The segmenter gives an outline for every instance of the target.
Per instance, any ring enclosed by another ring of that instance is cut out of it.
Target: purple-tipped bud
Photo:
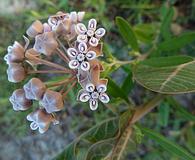
[[[37,35],[42,33],[43,32],[43,28],[44,28],[42,23],[38,20],[36,20],[36,22],[35,20],[29,28],[28,28],[26,32],[28,36],[33,37],[33,38]]]
[[[46,86],[40,79],[36,78],[32,78],[27,84],[25,84],[23,88],[24,88],[25,94],[27,99],[40,100],[42,99],[43,95],[46,90]]]
[[[45,108],[48,113],[56,112],[62,110],[64,106],[63,99],[62,95],[58,92],[47,89],[45,93],[44,94],[43,98],[40,102],[41,105]]]
[[[24,67],[23,68],[22,64],[18,63],[10,63],[8,68],[7,71],[8,79],[10,82],[17,83],[25,79],[26,75],[26,73]]]
[[[35,37],[35,42],[34,47],[33,47],[36,52],[42,53],[47,56],[51,56],[54,52],[58,46],[58,44],[55,38],[55,36],[53,32],[45,32],[41,34],[40,34]]]
[[[22,62],[24,58],[24,48],[21,44],[16,41],[15,41],[13,45],[14,46],[8,46],[7,51],[9,52],[5,55],[4,59],[6,62],[8,64],[16,62]]]
[[[27,99],[25,96],[25,93],[23,89],[19,89],[15,90],[12,94],[12,95],[9,99],[9,100],[12,104],[13,105],[13,109],[16,111],[23,110],[21,111],[26,110],[31,107],[32,103],[32,101]]]

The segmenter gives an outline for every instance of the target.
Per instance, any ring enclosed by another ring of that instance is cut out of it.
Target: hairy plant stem
[[[33,55],[28,54],[28,56],[26,57],[28,60],[36,62],[42,64],[55,68],[61,70],[66,70],[68,69],[58,64],[45,60],[40,58]]]
[[[64,92],[62,96],[64,97],[62,98],[65,98],[71,89],[76,85],[77,81],[74,81],[72,84],[65,93]]]
[[[61,81],[56,82],[51,84],[47,84],[48,87],[53,87],[62,85],[72,82],[70,81],[77,79],[75,78],[77,77],[73,76],[69,78]]]
[[[153,98],[153,99],[148,102],[147,102],[136,109],[135,110],[134,114],[133,114],[131,119],[130,117],[130,121],[129,124],[131,125],[135,123],[142,118],[153,109],[158,105],[165,96],[166,95],[159,94],[157,95]]]
[[[70,69],[70,72],[67,68],[67,72],[66,70],[31,70],[27,71],[27,74],[37,74],[41,73],[39,74],[46,73],[54,73],[61,74],[59,73],[63,74],[68,73],[72,73]]]
[[[57,53],[59,56],[60,57],[64,60],[64,62],[68,63],[69,62],[69,58],[58,48],[57,49]]]
[[[159,104],[164,97],[164,95],[157,94],[153,99],[137,108],[129,117],[128,123],[127,124],[121,133],[120,130],[118,136],[116,143],[112,150],[104,160],[108,160],[113,159],[120,160],[122,157],[129,140],[133,132],[133,128],[132,127],[134,123],[135,123],[142,118]]]
[[[67,50],[60,40],[57,38],[57,41],[66,53],[67,53]],[[70,46],[70,45],[69,44],[69,46]]]

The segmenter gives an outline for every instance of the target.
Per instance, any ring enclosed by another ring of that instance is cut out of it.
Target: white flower
[[[91,50],[88,51],[86,43],[82,42],[80,44],[79,42],[78,49],[73,48],[69,48],[67,51],[68,55],[71,59],[69,63],[69,67],[72,69],[80,69],[84,71],[88,71],[90,68],[90,66],[89,61],[90,61],[96,58],[96,52]]]
[[[94,19],[90,19],[88,23],[88,30],[86,27],[83,23],[78,23],[76,27],[76,30],[78,34],[77,39],[78,42],[85,42],[85,43],[89,42],[90,45],[94,47],[96,47],[98,45],[100,38],[104,36],[105,32],[106,32],[104,28],[98,28],[96,31],[97,21]]]
[[[108,103],[110,100],[108,96],[105,92],[107,89],[106,85],[102,84],[97,84],[99,85],[95,86],[91,83],[88,83],[85,88],[86,89],[81,89],[78,94],[78,100],[82,101],[80,102],[85,102],[89,101],[90,109],[92,110],[96,110],[98,107],[98,98],[101,102],[105,103]]]

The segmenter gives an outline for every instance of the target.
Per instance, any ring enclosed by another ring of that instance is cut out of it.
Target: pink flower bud
[[[24,58],[24,48],[21,44],[16,41],[15,41],[13,45],[14,46],[10,46],[7,48],[8,54],[5,55],[4,59],[7,63],[8,64],[16,62],[22,62]]]
[[[47,89],[45,93],[44,94],[43,98],[40,102],[41,105],[45,108],[48,113],[56,112],[62,110],[64,106],[63,99],[62,95],[58,92],[57,92]]]
[[[35,51],[45,54],[47,56],[51,56],[55,50],[58,46],[58,44],[56,40],[53,32],[45,32],[42,34],[40,34],[35,37],[35,42],[34,47],[33,47]]]
[[[16,111],[23,110],[21,111],[26,110],[31,107],[32,103],[32,101],[27,99],[26,99],[24,90],[22,89],[19,89],[15,90],[12,94],[12,95],[9,99],[9,100],[12,104],[13,105],[13,109]]]
[[[8,79],[10,82],[17,83],[25,79],[26,75],[26,73],[24,67],[23,68],[22,64],[18,63],[10,63],[8,68],[7,71]]]
[[[37,35],[42,33],[43,31],[43,25],[39,20],[35,20],[37,21],[34,21],[30,27],[28,28],[26,32],[28,36],[33,37],[33,38]]]
[[[56,121],[54,117],[50,114],[49,114],[43,109],[39,109],[31,113],[27,116],[27,120],[30,121],[31,121],[30,127],[33,131],[34,130],[38,129],[40,133],[43,133],[47,131],[51,122],[55,123]]]
[[[27,99],[31,99],[38,100],[42,99],[44,93],[46,89],[46,85],[39,79],[37,78],[33,78],[26,84],[25,84],[23,88],[24,88],[25,94]]]

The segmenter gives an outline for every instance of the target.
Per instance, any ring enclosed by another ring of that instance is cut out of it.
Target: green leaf
[[[164,103],[163,103],[159,106],[158,110],[159,108],[159,115],[160,125],[164,127],[166,127],[168,123],[170,111],[170,106],[168,104]]]
[[[139,48],[137,40],[134,32],[132,28],[128,22],[124,19],[121,17],[116,17],[116,23],[119,29],[119,31],[125,41],[131,46],[133,50],[138,51],[139,51]]]
[[[63,159],[70,160],[87,160],[91,159],[98,160],[107,156],[110,152],[114,146],[117,140],[118,136],[120,136],[119,134],[123,133],[123,129],[124,130],[131,115],[131,111],[129,110],[125,112],[119,117],[115,117],[105,120],[98,124],[93,127],[84,133],[65,148],[65,150],[55,158],[53,159],[58,160],[65,160]]]
[[[172,51],[180,49],[186,46],[186,45],[195,41],[195,32],[188,32],[190,33],[186,33],[181,35],[177,37],[174,37],[161,43],[158,45],[158,49],[162,51]]]
[[[128,103],[130,103],[130,102],[126,94],[111,78],[107,78],[109,79],[108,84],[108,91],[109,95],[110,95],[115,98],[118,98],[119,97],[123,99]]]
[[[187,120],[192,121],[194,121],[195,123],[195,115],[194,115],[190,113],[181,105],[172,97],[168,97],[167,100],[171,105],[173,107],[174,107],[175,110],[180,113],[181,116]]]
[[[124,93],[125,92],[126,95],[128,95],[133,87],[132,73],[133,72],[130,72],[125,79],[121,87],[121,91],[122,89]]]
[[[161,24],[161,28],[160,30],[161,34],[164,39],[169,39],[171,35],[170,32],[171,23],[174,15],[174,11],[173,7],[167,8],[166,6],[166,13],[163,17],[163,20]]]
[[[150,90],[161,93],[168,94],[176,94],[194,92],[195,90],[195,62],[193,58],[192,57],[184,56],[171,56],[173,57],[168,57],[152,58],[148,60],[146,60],[136,65],[133,70],[133,75],[135,80],[141,85],[145,87]]]
[[[194,160],[195,158],[195,157],[194,157],[184,149],[178,145],[165,138],[165,137],[154,131],[147,128],[141,127],[142,132],[151,139],[158,143],[163,149],[171,153],[172,154],[173,154],[184,160]]]
[[[154,23],[150,24],[149,23],[147,24],[139,24],[133,27],[134,33],[135,31],[136,38],[140,41],[144,43],[151,43],[155,38],[155,36],[159,27],[158,25]]]

